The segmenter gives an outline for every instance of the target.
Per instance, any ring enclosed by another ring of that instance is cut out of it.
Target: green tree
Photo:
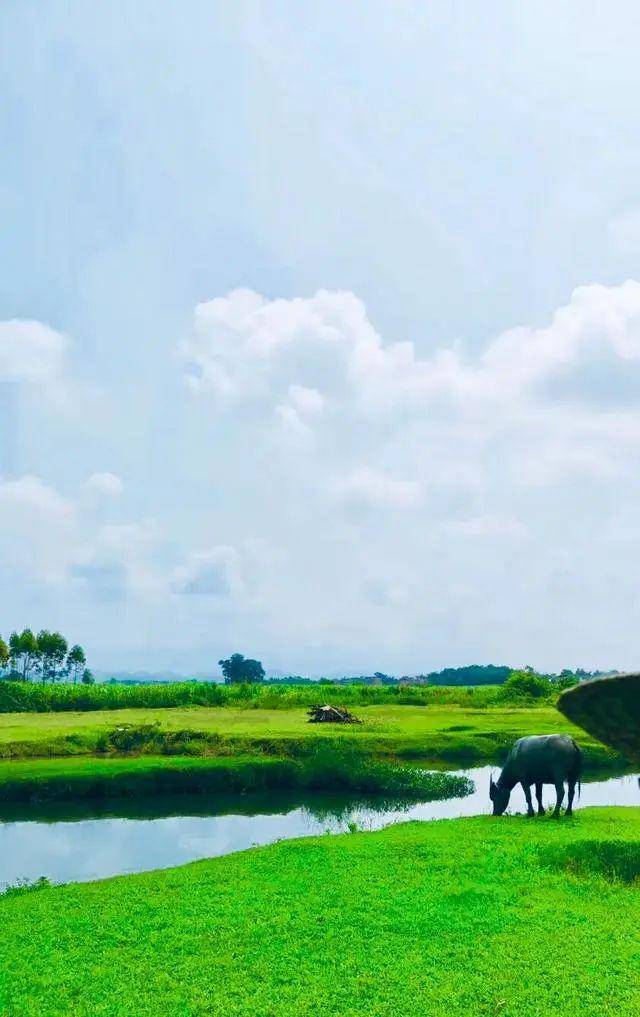
[[[83,648],[77,644],[72,646],[67,655],[66,662],[66,669],[67,673],[73,680],[75,685],[80,677],[81,679],[86,665],[86,657]]]
[[[95,679],[90,669],[86,668],[83,672],[81,680],[83,684],[89,685],[95,683]]]
[[[265,672],[261,662],[253,659],[245,658],[241,653],[233,653],[229,659],[222,659],[218,662],[221,668],[226,684],[247,683],[247,684],[258,683],[264,678]]]
[[[549,680],[537,674],[530,667],[523,670],[513,672],[503,685],[501,691],[504,698],[509,699],[527,698],[532,699],[548,697],[553,693],[553,685]]]
[[[39,655],[39,666],[42,683],[58,681],[63,677],[65,672],[65,659],[67,654],[68,646],[66,639],[59,633],[43,630],[38,633],[37,644]]]
[[[27,681],[31,679],[37,668],[39,660],[39,651],[36,638],[30,629],[25,629],[20,633],[14,632],[10,634],[9,645],[11,672],[11,677]]]
[[[2,637],[0,635],[0,671],[4,672],[10,660],[10,652],[9,647]]]

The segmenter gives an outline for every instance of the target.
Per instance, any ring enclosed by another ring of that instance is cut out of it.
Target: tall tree
[[[265,672],[261,662],[250,658],[245,658],[241,653],[233,653],[229,659],[222,659],[218,662],[221,667],[226,684],[243,683],[258,683],[264,678]]]
[[[9,662],[10,658],[10,652],[9,647],[2,637],[0,635],[0,671],[4,672]]]
[[[77,644],[72,646],[67,655],[66,664],[66,669],[67,673],[73,680],[75,685],[81,676],[86,665],[86,657],[83,648]]]
[[[39,650],[36,638],[30,629],[25,629],[20,633],[14,632],[10,634],[9,646],[11,669],[11,676],[27,681],[31,679],[35,672],[39,661]]]
[[[64,674],[64,666],[68,648],[67,640],[59,633],[42,630],[37,637],[37,645],[39,653],[40,675],[43,682],[60,680]]]

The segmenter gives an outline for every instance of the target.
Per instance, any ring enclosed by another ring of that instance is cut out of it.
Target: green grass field
[[[635,1017],[640,1010],[640,809],[588,809],[569,821],[482,818],[396,826],[377,833],[351,834],[284,843],[171,870],[87,884],[20,892],[0,899],[2,972],[1,1013],[9,1017],[338,1017],[496,1017]]]
[[[595,764],[619,762],[619,758],[606,751],[599,743],[566,720],[553,705],[518,708],[494,707],[475,709],[449,705],[415,706],[384,706],[361,706],[357,712],[364,724],[344,726],[308,724],[304,708],[274,710],[194,707],[177,709],[144,709],[91,712],[32,713],[0,714],[0,756],[11,758],[94,753],[101,737],[118,726],[157,723],[161,732],[200,732],[205,736],[200,745],[192,745],[189,751],[208,754],[271,753],[290,755],[304,754],[315,741],[328,738],[344,740],[372,753],[464,763],[499,760],[517,737],[529,734],[559,731],[571,733],[586,750],[587,759]]]

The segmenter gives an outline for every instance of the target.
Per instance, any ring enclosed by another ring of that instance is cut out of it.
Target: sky
[[[237,650],[285,673],[415,673],[472,662],[540,667],[637,668],[640,619],[640,131],[638,125],[640,9],[628,0],[574,5],[360,0],[137,1],[3,0],[0,32],[0,630],[56,628],[83,645],[94,668],[217,672],[217,659]]]

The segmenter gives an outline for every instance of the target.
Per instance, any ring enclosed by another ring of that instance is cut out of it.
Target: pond
[[[23,806],[0,821],[0,887],[44,876],[54,882],[89,881],[116,875],[170,867],[281,840],[347,830],[354,824],[362,830],[374,830],[397,822],[471,816],[489,812],[488,789],[491,766],[463,771],[477,785],[474,793],[465,798],[434,802],[417,802],[405,807],[383,802],[319,794],[302,797],[268,794],[208,798],[202,795],[144,802],[109,803],[100,814],[98,805],[90,812],[86,806]],[[640,805],[640,792],[636,775],[624,775],[583,784],[579,807],[594,805]],[[519,786],[513,793],[509,812],[525,811],[524,797]],[[556,797],[552,787],[545,787],[544,804],[551,806]]]

